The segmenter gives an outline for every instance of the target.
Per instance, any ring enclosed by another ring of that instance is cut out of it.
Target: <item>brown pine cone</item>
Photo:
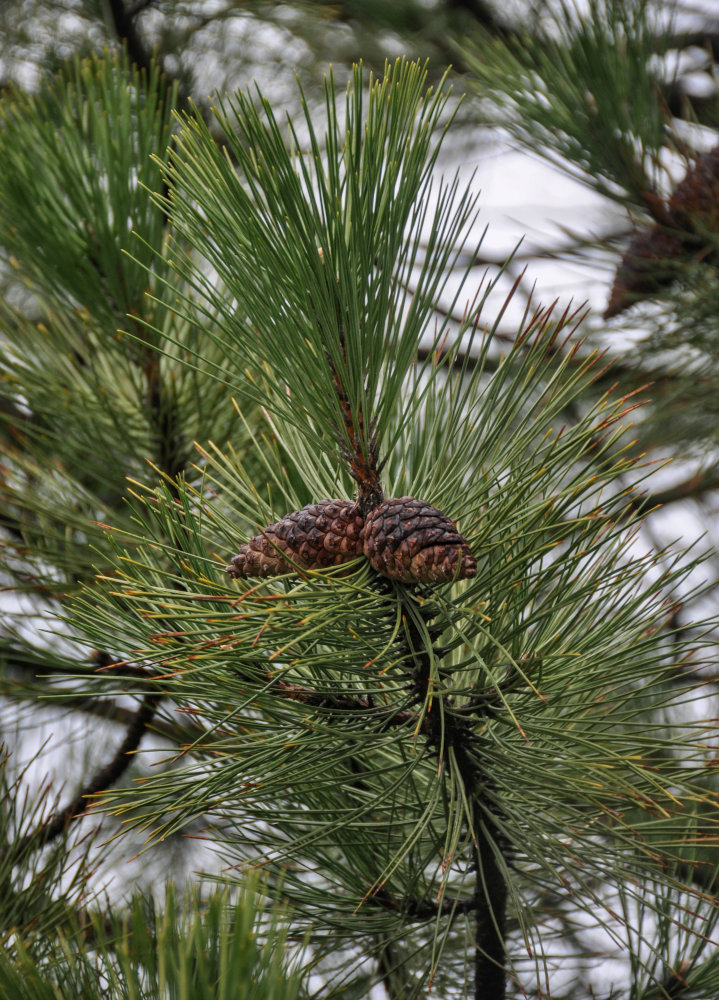
[[[270,525],[243,545],[226,570],[231,577],[265,577],[294,572],[297,568],[314,569],[334,566],[351,560],[362,554],[362,537],[363,519],[355,503],[343,499],[333,500],[326,499],[288,514],[280,521]]]
[[[716,231],[719,218],[719,145],[697,157],[693,165],[682,180],[676,186],[669,199],[669,212],[678,226],[690,230],[694,228]]]
[[[675,260],[694,255],[698,260],[706,257],[712,250],[710,234],[719,232],[719,145],[699,156],[682,180],[676,185],[660,215],[663,222],[639,231],[631,241],[617,269],[607,308],[603,314],[605,319],[615,316],[639,300],[650,297],[672,281],[677,274]]]
[[[476,575],[476,563],[466,542],[458,532],[453,522],[440,511],[423,500],[407,497],[384,500],[366,516],[363,541],[365,554],[376,571],[387,577],[407,583],[439,583]]]
[[[661,287],[670,283],[676,271],[673,261],[684,254],[684,245],[679,235],[660,226],[656,225],[639,231],[632,239],[617,269],[607,306],[602,318],[607,319],[619,314],[639,300],[648,298],[660,291]]]

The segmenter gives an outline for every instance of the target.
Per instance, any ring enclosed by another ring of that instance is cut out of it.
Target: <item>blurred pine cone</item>
[[[679,226],[688,232],[697,231],[716,231],[719,218],[719,145],[699,156],[682,181],[678,183],[669,199],[669,211]]]
[[[466,542],[458,532],[453,522],[440,511],[425,501],[409,497],[402,497],[383,501],[366,515],[364,534],[364,552],[374,569],[384,576],[407,583],[447,582],[457,578],[473,577],[476,573],[476,563]]]
[[[639,231],[632,239],[617,269],[607,306],[602,318],[608,319],[620,313],[642,299],[650,298],[671,282],[676,270],[674,262],[684,254],[684,244],[680,235],[656,225]]]
[[[233,577],[265,577],[294,572],[297,568],[314,569],[336,566],[362,555],[362,536],[363,520],[356,504],[350,501],[326,499],[288,514],[280,521],[270,525],[243,545],[238,555],[234,556],[226,571]]]
[[[676,186],[664,208],[660,213],[662,221],[637,233],[630,243],[617,269],[607,308],[603,314],[605,319],[615,316],[639,300],[650,297],[672,281],[676,274],[676,260],[693,256],[698,260],[706,258],[719,238],[719,145],[699,156],[682,181]]]

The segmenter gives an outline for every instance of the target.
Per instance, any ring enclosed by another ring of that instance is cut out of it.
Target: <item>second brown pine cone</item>
[[[663,222],[641,229],[632,239],[618,266],[608,304],[603,316],[606,320],[617,315],[638,301],[655,295],[678,275],[677,262],[693,256],[697,260],[702,260],[715,251],[716,239],[711,236],[719,231],[719,145],[697,157],[681,182],[677,184],[665,205]]]
[[[476,563],[467,543],[458,532],[454,523],[439,510],[423,500],[410,497],[403,497],[385,500],[366,515],[363,536],[364,553],[375,570],[386,577],[407,583],[439,583],[476,576]]]

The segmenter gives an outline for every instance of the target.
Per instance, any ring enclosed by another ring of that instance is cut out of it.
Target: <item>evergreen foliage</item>
[[[509,350],[495,336],[501,316],[485,320],[492,283],[474,283],[476,196],[455,180],[437,182],[433,169],[456,107],[444,79],[432,90],[425,67],[400,60],[376,80],[356,67],[343,100],[328,77],[322,124],[306,105],[302,120],[281,122],[258,91],[217,99],[212,129],[192,107],[171,125],[173,95],[156,72],[138,74],[120,57],[71,65],[36,97],[7,97],[0,142],[10,168],[0,180],[1,242],[26,296],[3,312],[2,527],[8,577],[45,609],[44,635],[21,620],[7,622],[4,692],[36,706],[42,697],[98,707],[105,698],[126,732],[118,753],[67,807],[22,796],[23,774],[8,777],[0,800],[3,834],[0,987],[9,996],[365,997],[374,985],[391,998],[418,997],[586,996],[592,954],[624,958],[622,981],[595,988],[605,998],[713,997],[716,990],[714,732],[701,671],[714,654],[707,625],[677,627],[676,602],[691,596],[693,556],[645,551],[638,538],[637,491],[650,470],[631,438],[635,398],[604,391],[604,360],[580,339],[577,313],[527,308]],[[437,585],[397,583],[378,576],[363,557],[337,568],[230,582],[224,565],[247,537],[306,503],[355,496],[371,510],[383,497],[419,496],[455,520],[477,561],[476,577]],[[225,866],[182,900],[128,899],[125,918],[90,893],[97,848],[73,839],[74,818],[87,807],[130,853],[201,829]],[[127,784],[117,783],[148,728],[164,739],[164,760]],[[258,913],[265,893],[285,906],[264,921]]]
[[[285,959],[288,928],[287,914],[280,911],[268,914],[258,907],[261,886],[256,878],[248,880],[246,889],[232,900],[227,890],[217,890],[205,899],[191,889],[181,901],[170,884],[161,903],[135,895],[127,914],[102,921],[95,913],[80,932],[64,933],[45,942],[39,958],[37,953],[38,935],[33,933],[32,951],[20,944],[14,953],[0,953],[0,996],[25,1000],[55,1000],[59,997],[105,997],[111,1000],[152,1000],[159,997],[178,1000],[293,1000],[300,995],[302,974]]]
[[[625,338],[617,335],[629,329],[634,342],[632,363],[615,368],[625,392],[652,382],[652,406],[646,408],[638,427],[643,446],[701,458],[704,472],[686,492],[700,497],[719,482],[715,459],[718,390],[716,302],[718,249],[714,192],[704,213],[694,204],[679,220],[671,210],[670,193],[702,153],[717,146],[716,126],[701,125],[687,107],[688,122],[669,113],[668,92],[674,80],[669,55],[676,55],[677,37],[669,12],[649,0],[592,0],[584,13],[573,3],[560,0],[544,32],[503,39],[477,33],[470,44],[461,44],[462,58],[468,66],[467,82],[480,98],[481,120],[502,127],[523,147],[553,163],[606,198],[608,220],[615,218],[617,207],[629,215],[628,223],[640,236],[656,226],[659,246],[650,254],[647,269],[656,284],[648,298],[632,308],[595,332],[613,334],[611,351],[621,361]],[[626,231],[614,236],[582,233],[577,229],[576,252],[616,269],[618,248],[626,249]]]

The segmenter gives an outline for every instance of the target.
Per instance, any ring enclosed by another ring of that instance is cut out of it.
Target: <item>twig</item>
[[[665,489],[630,497],[628,503],[634,513],[642,516],[655,508],[665,506],[686,499],[695,499],[715,490],[719,490],[719,474],[717,469],[711,469],[693,475],[673,486]]]
[[[283,698],[300,702],[315,707],[350,713],[366,712],[371,714],[373,718],[381,721],[381,729],[387,729],[391,727],[408,726],[415,730],[418,719],[417,713],[390,707],[385,709],[373,703],[369,698],[360,696],[354,697],[321,692],[304,686],[276,680],[272,686],[273,693]],[[423,721],[421,731],[428,731]]]
[[[152,58],[137,29],[135,18],[140,9],[148,4],[140,5],[136,4],[126,8],[122,0],[108,0],[108,5],[117,37],[126,45],[128,54],[135,65],[149,73],[152,63]]]
[[[87,798],[98,794],[113,785],[128,768],[132,760],[131,755],[138,747],[163,695],[160,691],[151,691],[144,696],[126,731],[125,738],[110,761],[99,770],[73,799],[37,828],[24,836],[16,845],[16,849],[19,853],[44,847],[62,833],[72,821],[85,814],[88,807]]]
[[[692,965],[687,961],[683,961],[678,970],[671,970],[659,986],[659,992],[655,994],[652,1000],[678,1000],[691,990],[690,985],[684,977]]]
[[[84,713],[116,724],[126,728],[131,724],[137,712],[124,707],[111,698],[99,698],[84,695],[68,696],[62,694],[58,702],[44,703],[50,707],[56,707]],[[174,745],[197,742],[198,738],[196,730],[155,719],[148,727],[155,734],[165,739]],[[0,694],[18,700],[26,700],[37,704],[38,700],[37,695],[31,691],[29,685],[21,681],[0,682]],[[30,670],[24,664],[21,669]]]
[[[388,1000],[403,1000],[405,992],[401,984],[397,985],[395,981],[397,977],[397,970],[402,968],[401,964],[395,959],[393,943],[390,941],[384,941],[380,950],[377,963],[378,973],[387,994]]]

